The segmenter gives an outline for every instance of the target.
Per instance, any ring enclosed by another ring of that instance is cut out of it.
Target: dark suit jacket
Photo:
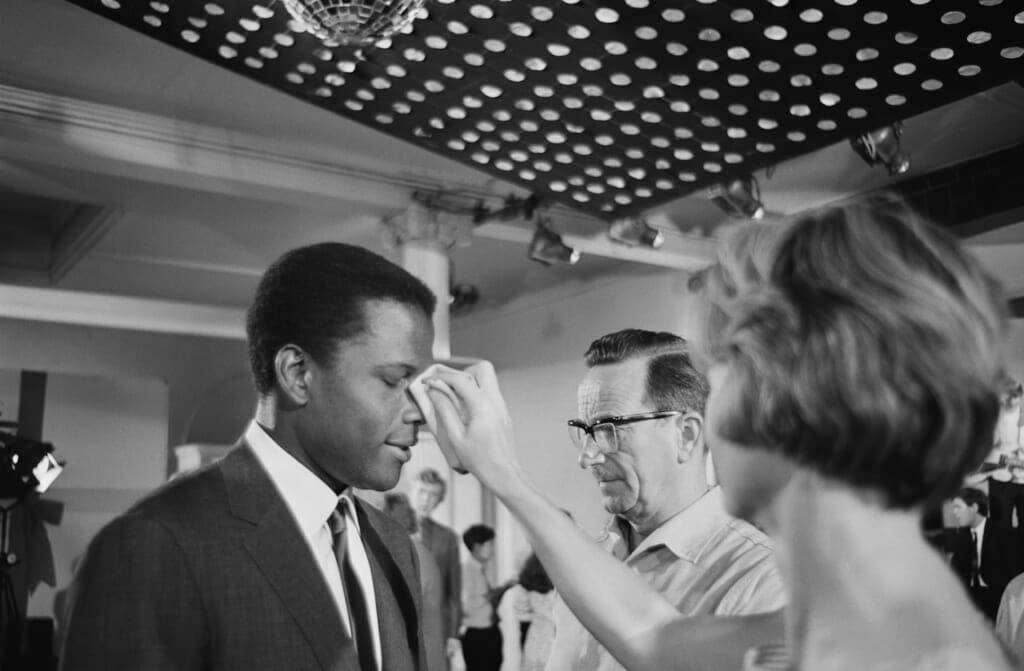
[[[441,572],[442,586],[442,610],[444,621],[443,632],[445,639],[457,637],[461,623],[461,567],[458,536],[450,529],[427,518],[423,518],[419,521],[421,540],[434,557]]]
[[[243,442],[222,461],[165,486],[104,528],[93,541],[71,587],[68,629],[61,657],[62,669],[231,670],[359,670],[358,658],[316,560],[288,508],[250,448]],[[416,555],[406,533],[373,507],[359,501],[356,508],[374,582],[384,671],[421,671],[425,669],[423,644],[419,637],[420,593]]]
[[[985,583],[995,594],[994,598],[997,603],[1008,582],[1024,569],[1022,564],[1021,537],[1016,529],[996,524],[990,520],[986,522],[982,543],[980,574]],[[952,566],[966,586],[969,583],[972,560],[975,554],[969,528],[960,528],[954,532]]]

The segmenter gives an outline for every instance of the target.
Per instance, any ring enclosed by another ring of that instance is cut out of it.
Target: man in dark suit
[[[418,473],[412,487],[412,502],[418,519],[420,539],[433,556],[441,572],[442,584],[442,627],[449,657],[458,647],[458,638],[461,621],[461,570],[458,537],[453,530],[433,520],[431,515],[446,495],[446,482],[435,469],[427,468]]]
[[[964,583],[976,605],[991,621],[995,620],[1002,594],[1010,580],[1023,570],[1019,536],[1013,528],[992,523],[987,519],[988,507],[987,497],[982,491],[972,488],[962,488],[952,500],[952,512],[959,526],[953,537],[951,565]]]
[[[352,487],[386,491],[396,484],[424,419],[408,392],[409,381],[431,361],[433,295],[420,281],[389,261],[358,247],[329,243],[292,250],[274,263],[261,280],[247,320],[250,361],[259,397],[255,416],[235,450],[221,462],[169,483],[102,530],[91,544],[71,591],[68,630],[62,654],[63,669],[242,670],[422,671],[425,667],[421,636],[418,573],[414,550],[404,530],[352,494]]]

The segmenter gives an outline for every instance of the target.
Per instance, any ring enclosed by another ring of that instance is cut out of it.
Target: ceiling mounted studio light
[[[308,31],[323,40],[334,40],[343,45],[368,46],[388,38],[412,23],[419,15],[426,0],[282,0],[285,6],[294,19],[304,26]]]
[[[550,265],[554,263],[576,264],[579,260],[581,255],[579,251],[566,245],[560,236],[549,228],[549,220],[542,218],[537,221],[534,235],[530,243],[528,252],[529,258],[544,265]]]
[[[882,164],[886,166],[890,175],[904,174],[910,169],[911,163],[910,155],[902,151],[901,145],[902,123],[893,124],[862,135],[850,141],[853,148],[869,165]]]
[[[761,201],[759,184],[752,174],[718,185],[710,190],[711,200],[724,211],[731,216],[740,218],[759,219],[765,215],[765,209]]]
[[[660,230],[651,226],[646,219],[639,217],[630,217],[616,220],[608,226],[608,237],[617,242],[632,246],[640,245],[658,249],[664,242],[664,236]]]

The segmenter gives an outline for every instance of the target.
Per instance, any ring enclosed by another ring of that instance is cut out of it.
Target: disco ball
[[[412,23],[423,7],[425,0],[282,0],[290,14],[310,32],[323,40],[333,40],[346,45],[370,45],[389,37]]]

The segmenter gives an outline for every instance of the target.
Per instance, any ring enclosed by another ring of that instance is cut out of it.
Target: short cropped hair
[[[275,387],[275,360],[278,350],[292,343],[303,349],[320,365],[331,365],[338,343],[363,333],[365,329],[364,304],[371,300],[394,301],[420,310],[429,317],[433,312],[437,300],[424,283],[399,266],[364,248],[340,243],[322,243],[294,249],[284,254],[268,268],[258,285],[254,300],[248,311],[246,327],[250,365],[255,385],[260,394],[267,394]]]
[[[719,432],[734,443],[776,451],[800,465],[851,485],[880,492],[888,507],[905,508],[947,498],[990,449],[998,407],[997,383],[1002,373],[1001,351],[1006,327],[1006,305],[997,284],[948,232],[931,225],[894,196],[878,196],[798,214],[792,218],[743,226],[719,248],[718,263],[691,279],[690,286],[707,300],[696,344],[704,360],[727,365],[728,374]]]
[[[541,593],[548,593],[553,589],[553,585],[544,567],[535,553],[531,553],[525,561],[518,576],[518,584],[526,590]]]
[[[440,487],[440,497],[438,502],[443,501],[447,490],[447,484],[438,471],[432,468],[423,468],[416,476],[416,480],[425,484]]]
[[[471,525],[463,534],[462,538],[465,545],[468,550],[472,551],[474,547],[495,539],[495,532],[491,527],[481,524]]]
[[[625,329],[600,337],[592,342],[584,355],[587,367],[619,363],[631,359],[644,358],[648,360],[646,387],[646,397],[658,410],[674,410],[691,411],[703,415],[709,389],[707,378],[693,366],[686,341],[679,336],[668,332],[656,332],[639,329]]]
[[[964,487],[959,490],[953,498],[958,498],[964,501],[967,506],[977,506],[978,513],[983,516],[988,516],[988,496],[982,491],[976,488],[970,487]]]

